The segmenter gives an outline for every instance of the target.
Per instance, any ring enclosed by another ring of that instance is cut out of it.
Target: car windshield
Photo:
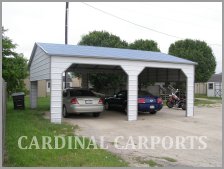
[[[70,90],[70,95],[71,97],[80,96],[95,96],[91,91],[85,90]]]
[[[138,95],[141,96],[152,96],[154,95],[146,91],[138,91]]]

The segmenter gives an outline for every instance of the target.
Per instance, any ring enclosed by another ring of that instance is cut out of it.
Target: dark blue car
[[[138,91],[138,111],[141,112],[151,112],[149,113],[154,114],[158,111],[162,109],[163,105],[163,101],[160,97],[152,95],[152,94],[146,91]],[[126,90],[118,92],[118,93],[112,97],[105,98],[105,108],[106,110],[113,109],[123,111],[126,113],[127,113],[127,92]]]

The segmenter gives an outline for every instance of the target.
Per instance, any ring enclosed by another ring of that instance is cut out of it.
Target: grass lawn
[[[195,98],[194,105],[197,106],[208,106],[213,104],[222,103],[221,100],[210,100],[208,99],[204,100],[200,100],[200,98]]]
[[[20,167],[24,166],[31,167],[49,166],[53,167],[70,166],[76,167],[85,166],[93,167],[104,166],[113,166],[118,167],[127,166],[129,165],[117,156],[105,150],[101,149],[81,149],[78,145],[76,149],[68,149],[68,147],[61,149],[33,149],[36,147],[32,145],[32,149],[19,149],[18,145],[18,141],[19,137],[27,135],[28,139],[23,141],[23,146],[28,145],[29,148],[32,137],[36,136],[40,147],[42,143],[41,140],[42,136],[50,136],[54,141],[54,136],[63,135],[66,137],[74,135],[76,127],[66,124],[53,124],[48,120],[43,118],[42,115],[44,111],[49,111],[49,98],[39,98],[38,103],[38,109],[32,111],[29,107],[29,100],[27,97],[25,101],[26,105],[26,110],[13,110],[13,104],[11,99],[8,100],[8,107],[6,115],[6,153],[5,157],[4,166],[13,166]],[[85,139],[85,143],[89,141],[88,139]],[[61,142],[58,143],[61,145]]]
[[[216,100],[222,100],[222,98],[220,97],[208,97],[207,95],[203,94],[195,94],[195,98],[202,98]]]
[[[201,94],[195,94],[195,100],[194,105],[197,106],[204,106],[213,104],[220,103],[222,102],[222,98],[220,97],[207,97],[207,95]]]

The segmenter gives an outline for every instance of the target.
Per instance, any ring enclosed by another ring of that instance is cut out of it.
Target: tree
[[[129,48],[132,49],[142,50],[151,51],[155,51],[160,52],[160,49],[158,47],[156,42],[152,40],[146,40],[140,39],[133,42],[134,43],[129,44]]]
[[[27,67],[27,59],[24,58],[23,54],[19,54],[14,51],[15,50],[17,45],[13,43],[13,41],[8,37],[4,34],[6,30],[2,27],[2,33],[3,31],[2,40],[2,52],[3,56],[2,69],[2,75],[4,79],[7,83],[7,88],[8,94],[10,94],[14,92],[22,91],[26,92],[25,87],[23,79],[25,79],[26,78],[28,74]]]
[[[206,42],[197,40],[185,39],[187,40],[183,40],[177,41],[169,46],[169,54],[186,59],[199,63],[196,65],[195,74],[195,81],[198,82],[207,82],[211,75],[215,73],[216,63],[216,61],[211,48],[208,46]]]
[[[128,48],[128,43],[124,41],[121,40],[120,37],[117,36],[109,33],[105,31],[94,31],[82,37],[81,42],[80,40],[79,45],[97,46],[104,47],[123,48]],[[90,82],[94,87],[96,91],[103,91],[108,88],[112,88],[115,92],[115,89],[122,85],[123,81],[124,78],[119,75],[118,75],[111,73],[110,74],[106,73],[91,73],[89,77]]]
[[[114,94],[115,93],[117,89],[125,84],[126,77],[120,74],[108,73],[96,73],[92,74],[91,74],[90,78],[90,82],[93,86],[96,91],[105,92],[109,90],[107,89],[113,89]]]
[[[80,45],[95,46],[105,47],[122,48],[126,48],[128,47],[128,43],[124,41],[121,40],[120,37],[117,36],[109,33],[105,31],[93,31],[88,34],[83,36],[81,40],[78,44]]]

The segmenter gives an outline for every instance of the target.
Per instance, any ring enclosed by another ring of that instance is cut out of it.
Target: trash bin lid
[[[20,92],[16,93],[13,93],[12,96],[16,96],[25,95],[24,92]]]

